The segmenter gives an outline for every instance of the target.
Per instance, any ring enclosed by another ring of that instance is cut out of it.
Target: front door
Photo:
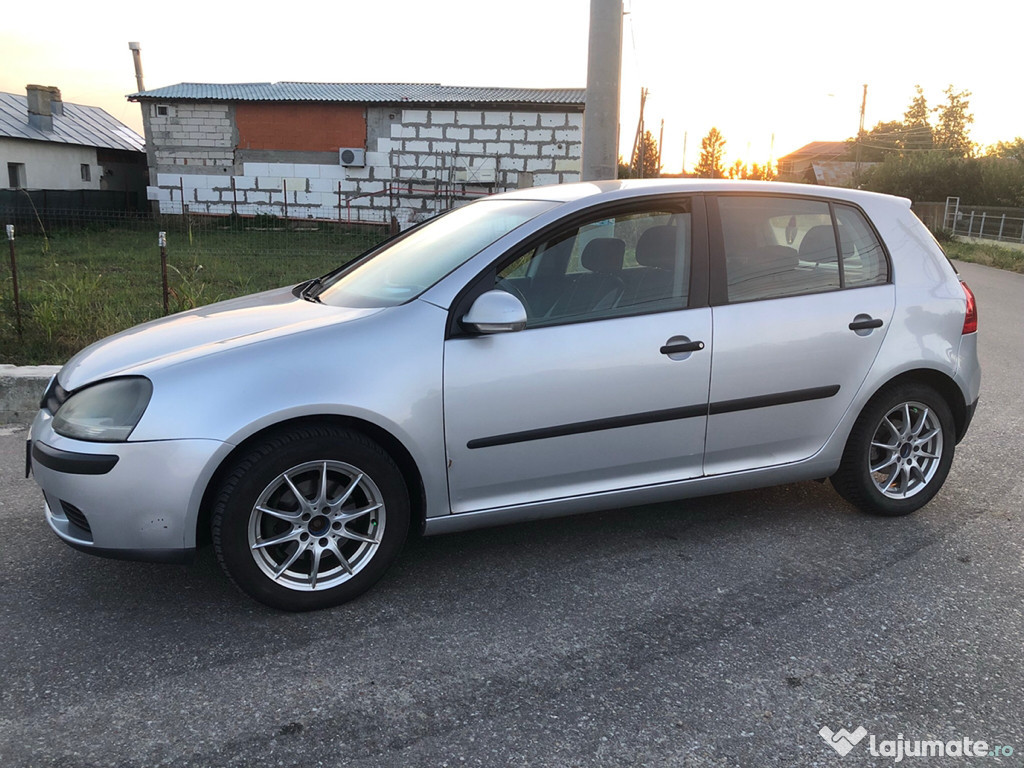
[[[689,297],[695,264],[690,200],[678,200],[651,209],[604,214],[544,236],[543,240],[497,264],[489,286],[503,288],[524,301],[529,316],[525,331],[477,336],[456,333],[446,341],[444,368],[445,426],[452,510],[457,513],[604,492],[690,478],[701,475],[711,366],[711,310]]]

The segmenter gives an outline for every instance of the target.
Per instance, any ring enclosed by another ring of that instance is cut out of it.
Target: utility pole
[[[582,163],[582,180],[615,179],[617,175],[619,119],[619,98],[621,73],[622,23],[622,0],[590,0],[590,27],[588,55],[586,106],[584,116]]]
[[[632,151],[630,157],[630,167],[634,174],[634,178],[643,178],[644,135],[645,131],[645,104],[649,91],[645,88],[641,88],[641,94],[639,118]]]
[[[664,126],[665,122],[663,117],[660,122],[660,127],[658,145],[658,174],[660,175],[663,169],[662,156],[663,158],[662,152],[664,133]]]
[[[862,144],[864,136],[864,130],[866,106],[866,101],[868,84],[864,84],[863,89],[862,102],[860,112],[859,127],[857,137],[854,178],[859,182],[861,171],[861,162]]]

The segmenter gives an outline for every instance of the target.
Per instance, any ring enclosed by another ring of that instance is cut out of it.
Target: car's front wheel
[[[932,388],[922,384],[902,384],[885,390],[874,397],[862,412],[849,437],[840,468],[831,479],[834,486],[843,497],[864,511],[887,516],[906,515],[922,507],[939,491],[945,480],[953,460],[955,437],[952,413],[946,401]]]
[[[409,530],[409,497],[401,472],[383,449],[360,433],[340,428],[312,426],[296,428],[268,438],[236,461],[222,483],[213,513],[213,540],[219,560],[230,577],[247,595],[275,608],[298,611],[324,608],[351,600],[370,588],[397,556]]]

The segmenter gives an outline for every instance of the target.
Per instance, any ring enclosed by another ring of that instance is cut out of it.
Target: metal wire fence
[[[127,211],[38,210],[0,207],[0,224],[7,225],[10,260],[0,272],[0,363],[60,363],[77,350],[102,337],[165,313],[178,311],[224,299],[294,283],[314,277],[347,262],[389,235],[387,226],[290,219],[268,215],[245,217],[230,216],[164,215]],[[159,233],[166,233],[166,248],[160,246]],[[166,259],[166,283],[163,276],[162,258]]]

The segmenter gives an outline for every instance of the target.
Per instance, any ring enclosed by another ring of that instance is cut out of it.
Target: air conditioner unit
[[[361,148],[340,148],[339,153],[340,165],[344,167],[361,167],[365,166],[365,149]]]

